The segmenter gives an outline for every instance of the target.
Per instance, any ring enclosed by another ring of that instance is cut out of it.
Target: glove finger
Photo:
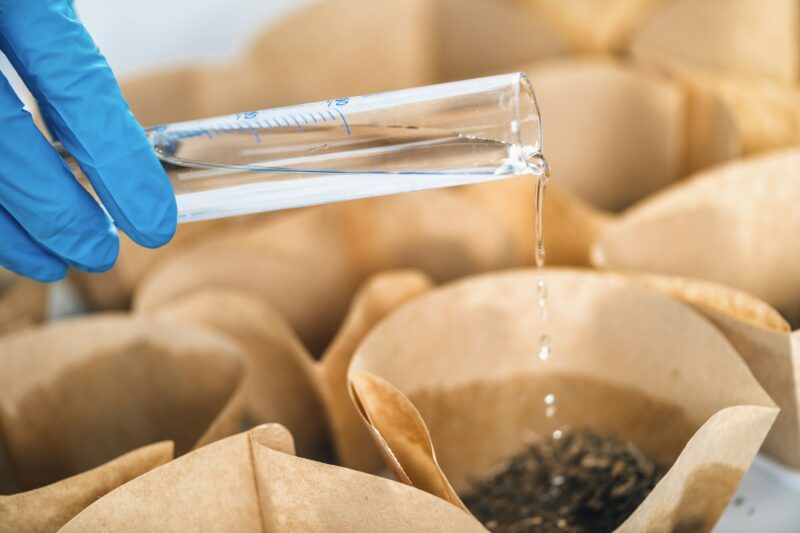
[[[6,79],[0,76],[0,119],[3,135],[0,139],[0,204],[25,230],[40,245],[76,268],[87,271],[104,271],[112,266],[118,254],[119,244],[115,229],[107,215],[87,191],[80,186],[65,163],[39,131]]]
[[[150,247],[163,245],[170,240],[176,230],[177,212],[174,195],[169,180],[157,159],[142,129],[133,116],[104,58],[78,19],[70,3],[63,0],[36,1],[0,0],[0,46],[38,101],[56,135],[78,162],[117,226],[139,244]]]
[[[62,279],[67,274],[67,264],[37,244],[10,215],[6,210],[0,207],[0,248],[0,265],[18,274],[44,282],[50,282]]]

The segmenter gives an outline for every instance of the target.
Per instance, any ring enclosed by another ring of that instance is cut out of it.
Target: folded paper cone
[[[767,77],[787,83],[797,82],[800,71],[800,26],[797,22],[800,12],[796,0],[672,0],[659,3],[638,27],[631,38],[630,47],[634,53],[655,52],[669,56],[683,62],[715,70],[748,77]]]
[[[765,302],[745,292],[726,286],[706,281],[681,277],[642,273],[631,273],[627,276],[634,281],[682,300],[701,310],[722,314],[763,329],[786,332],[790,332],[790,326],[782,316],[775,309]]]
[[[0,531],[50,532],[57,530],[90,504],[102,496],[119,486],[172,459],[173,455],[173,446],[171,442],[161,442],[139,448],[90,470],[75,475],[36,489],[11,495],[0,495]]]
[[[109,487],[113,475],[123,482],[127,472],[140,473],[131,467],[102,466],[95,475],[86,472],[141,446],[166,440],[173,441],[178,454],[235,432],[240,424],[244,352],[233,342],[200,328],[116,315],[70,320],[4,337],[0,342],[0,419],[3,447],[0,457],[0,475],[5,493],[28,491],[15,496],[12,509],[27,510],[41,495],[36,489],[60,496],[65,509],[75,510],[75,505]],[[61,488],[52,484],[73,476],[80,478]],[[53,508],[53,514],[65,515],[62,511]]]
[[[303,211],[262,224],[257,223],[240,231],[205,239],[156,265],[145,277],[135,293],[134,306],[139,311],[149,311],[205,287],[220,287],[236,289],[266,301],[284,316],[306,345],[316,353],[320,353],[331,337],[346,309],[350,297],[358,283],[336,211],[329,208]]]
[[[330,531],[420,531],[453,532],[484,531],[478,522],[456,507],[411,487],[389,480],[343,468],[295,457],[291,435],[281,425],[269,424],[228,438],[197,450],[128,483],[91,505],[63,528],[62,532],[107,531],[118,532],[147,530],[170,531],[212,530],[249,532]]]
[[[257,220],[261,221],[279,216],[278,212],[194,222],[190,224],[181,224],[169,245],[155,249],[144,248],[135,243],[122,233],[120,237],[120,250],[118,259],[113,269],[103,273],[86,273],[74,270],[70,270],[70,278],[75,281],[79,289],[94,309],[109,310],[124,310],[130,308],[132,296],[135,288],[154,265],[185,248],[212,236],[223,235],[225,231],[247,226]]]
[[[461,80],[482,76],[494,71],[513,72],[517,65],[568,52],[570,45],[569,39],[561,29],[532,5],[529,0],[429,0],[427,4],[433,8],[435,17],[430,28],[431,35],[427,53],[435,59],[434,69],[435,79],[439,81]]]
[[[591,204],[606,210],[619,210],[675,180],[683,173],[685,115],[683,111],[685,102],[679,86],[664,79],[620,64],[611,59],[578,58],[558,60],[532,65],[526,69],[534,86],[543,117],[547,120],[547,136],[546,155],[553,169],[553,179]]]
[[[246,410],[252,423],[276,422],[292,430],[299,456],[330,461],[332,452],[339,464],[364,471],[376,471],[382,466],[380,455],[350,400],[347,382],[347,370],[352,356],[361,340],[374,325],[395,308],[429,289],[433,284],[424,274],[414,271],[388,271],[370,277],[356,293],[340,329],[318,363],[309,354],[285,320],[264,301],[230,289],[204,288],[148,312],[160,319],[198,324],[215,330],[237,341],[248,350],[250,362],[246,382]]]
[[[795,328],[800,324],[800,243],[796,237],[800,232],[800,150],[792,149],[715,167],[667,190],[634,207],[609,228],[595,245],[592,258],[597,266],[645,271],[703,279],[734,287],[759,297],[780,311]]]
[[[525,0],[533,6],[547,21],[566,37],[571,49],[576,52],[612,52],[621,49],[628,41],[630,34],[641,20],[649,15],[659,5],[666,0],[597,0],[590,2],[566,2],[559,0]]]
[[[631,442],[669,469],[647,498],[624,523],[619,531],[670,531],[693,525],[698,530],[709,531],[720,515],[775,419],[777,410],[732,346],[711,322],[685,304],[611,274],[559,270],[545,272],[549,295],[547,332],[552,338],[553,355],[545,362],[536,356],[542,331],[537,304],[537,273],[523,271],[480,276],[432,291],[397,310],[373,330],[359,348],[350,366],[351,390],[356,403],[399,477],[459,505],[457,494],[463,494],[505,460],[525,448],[526,441],[563,427],[595,429]],[[546,416],[544,399],[549,393],[555,396],[556,416]]]
[[[209,287],[182,296],[149,313],[160,319],[201,325],[217,331],[240,343],[247,350],[249,358],[245,388],[245,406],[247,417],[252,424],[279,423],[291,431],[295,438],[299,454],[304,457],[329,458],[329,435],[322,404],[317,388],[315,362],[284,318],[262,300],[235,290]],[[341,381],[346,382],[343,374]]]
[[[763,450],[784,463],[800,469],[800,386],[795,370],[800,364],[800,331],[791,332],[789,326],[780,314],[764,302],[746,293],[724,286],[697,280],[648,274],[631,276],[635,281],[690,303],[710,319],[730,341],[740,354],[755,377],[781,410],[763,446]]]
[[[321,355],[339,325],[358,285],[371,274],[385,269],[410,267],[422,269],[437,281],[445,281],[465,274],[519,264],[522,255],[509,229],[491,213],[465,198],[450,191],[438,190],[323,206],[294,213],[214,238],[205,239],[158,264],[149,272],[137,290],[133,306],[146,312],[184,294],[195,292],[201,287],[213,286],[234,288],[263,299],[283,315],[313,354]]]
[[[378,471],[382,464],[380,454],[350,399],[347,374],[351,360],[359,344],[371,329],[396,308],[430,290],[433,284],[430,279],[421,272],[409,271],[389,271],[373,276],[366,281],[356,294],[341,328],[318,364],[318,386],[323,398],[331,429],[331,436],[340,464],[362,471]]]
[[[734,130],[726,108],[716,104],[711,96],[690,98],[690,94],[678,83],[630,64],[606,58],[570,58],[531,64],[523,68],[531,78],[546,126],[545,154],[553,167],[553,180],[593,205],[606,210],[619,210],[678,179],[691,167],[721,161],[737,155],[738,143],[733,136]]]
[[[752,154],[797,145],[800,141],[800,90],[796,85],[765,78],[719,72],[688,64],[655,50],[635,49],[633,57],[638,64],[667,75],[684,85],[694,99],[710,96],[723,103],[732,122],[735,134],[741,145],[742,154]],[[694,169],[702,168],[695,165]]]
[[[27,326],[39,323],[44,319],[46,313],[47,295],[47,286],[43,284],[16,275],[0,267],[0,336],[6,333],[17,331]]]

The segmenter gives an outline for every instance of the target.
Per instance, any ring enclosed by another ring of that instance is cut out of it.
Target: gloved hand
[[[108,215],[78,183],[64,161],[40,132],[5,78],[0,75],[0,266],[44,282],[64,278],[68,265],[87,272],[105,271],[113,265],[120,249],[115,225],[143,247],[158,247],[168,242],[176,230],[177,212],[172,188],[143,132],[130,111],[105,60],[78,19],[69,0],[0,0],[0,47],[38,102],[43,116],[50,129],[76,159],[107,210]]]

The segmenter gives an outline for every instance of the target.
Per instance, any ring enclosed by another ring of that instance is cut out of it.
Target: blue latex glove
[[[143,131],[131,113],[105,60],[80,22],[69,0],[0,0],[0,49],[7,56],[38,102],[44,118],[54,134],[78,161],[111,218],[78,183],[68,167],[41,134],[7,81],[0,75],[0,266],[44,282],[63,278],[69,266],[88,272],[106,271],[115,263],[119,248],[115,225],[140,245],[153,248],[168,243],[176,229],[177,214],[173,190]]]

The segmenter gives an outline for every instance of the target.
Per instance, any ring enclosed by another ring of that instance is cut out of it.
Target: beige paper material
[[[668,0],[660,3],[635,31],[630,44],[634,53],[653,51],[665,54],[684,62],[711,69],[749,77],[767,77],[787,83],[796,82],[800,73],[800,10],[795,0]]]
[[[594,0],[589,2],[572,0],[527,0],[531,5],[535,6],[546,20],[566,37],[573,51],[581,53],[590,52],[611,52],[619,50],[627,43],[631,33],[640,22],[657,9],[666,0]]]
[[[46,313],[47,295],[47,285],[21,277],[0,267],[0,336],[6,333],[17,331],[27,326],[39,323],[44,319]]]
[[[205,239],[160,262],[145,277],[134,296],[134,308],[147,311],[206,287],[232,288],[261,299],[277,309],[312,352],[319,355],[328,343],[345,311],[358,281],[336,209],[323,208],[292,213],[273,222],[257,223],[240,231]]]
[[[452,532],[485,531],[471,516],[446,502],[400,483],[347,469],[295,457],[291,435],[279,425],[270,424],[228,438],[195,451],[128,483],[99,500],[76,517],[61,530],[65,533],[90,531],[121,532],[147,530],[170,531],[190,531],[199,530],[254,532],[325,531],[381,531],[392,532],[421,531]]]
[[[340,227],[347,244],[352,252],[352,260],[362,280],[368,275],[388,269],[411,268],[422,270],[437,282],[447,281],[463,275],[519,264],[524,259],[520,246],[493,213],[479,208],[469,197],[459,194],[462,189],[442,189],[382,197],[342,204],[336,207],[340,212]]]
[[[341,321],[357,286],[372,273],[391,268],[420,268],[437,281],[445,281],[469,273],[520,264],[523,258],[514,237],[502,222],[467,198],[446,190],[436,190],[330,205],[298,212],[212,239],[207,239],[166,259],[149,272],[137,290],[134,304],[137,309],[147,311],[185,294],[210,286],[234,288],[261,298],[281,313],[313,354],[322,354]]]
[[[682,176],[689,167],[726,159],[738,154],[738,146],[727,110],[709,95],[691,98],[681,85],[656,74],[607,58],[572,58],[532,64],[523,68],[529,75],[534,86],[546,129],[545,153],[553,170],[553,181],[560,184],[591,204],[606,210],[619,210],[660,189]]]
[[[767,78],[721,73],[688,65],[663,53],[651,50],[634,50],[635,58],[638,63],[666,73],[686,86],[691,94],[709,94],[724,103],[730,115],[741,143],[743,153],[750,154],[800,144],[800,90],[797,85],[780,82]]]
[[[691,279],[653,275],[635,275],[634,280],[683,300],[695,306],[713,322],[735,347],[755,377],[781,410],[763,446],[763,450],[787,465],[800,469],[800,363],[800,332],[791,332],[789,326],[781,316],[764,302],[748,294],[723,286]]]
[[[292,429],[299,454],[304,457],[330,459],[333,453],[339,464],[364,471],[375,471],[382,465],[380,455],[350,400],[347,383],[347,369],[354,351],[365,334],[390,311],[432,287],[432,282],[420,271],[385,271],[369,278],[356,293],[340,328],[319,362],[315,362],[283,318],[262,300],[230,289],[204,288],[148,312],[162,319],[199,324],[216,330],[239,342],[248,349],[250,361],[246,387],[246,406],[250,420],[256,423],[277,422]]]
[[[3,448],[0,452],[0,475],[5,493],[28,491],[16,496],[15,510],[27,510],[43,495],[64,492],[64,510],[52,509],[59,516],[111,487],[109,483],[150,467],[125,464],[144,461],[136,456],[117,465],[106,466],[76,481],[67,481],[62,489],[51,484],[86,472],[130,451],[155,442],[172,440],[177,455],[237,431],[241,420],[241,402],[245,355],[237,344],[201,328],[117,315],[106,315],[70,320],[6,336],[0,342],[0,420]]]
[[[557,174],[547,187],[543,217],[544,239],[548,265],[566,265],[589,266],[591,246],[611,224],[612,215],[589,205],[560,186]],[[535,180],[532,176],[469,186],[459,191],[496,217],[512,235],[520,251],[522,264],[531,265],[535,263]]]
[[[521,450],[527,441],[562,426],[590,427],[631,440],[652,457],[672,467],[657,486],[619,531],[671,531],[692,525],[699,531],[711,530],[774,421],[777,410],[724,335],[710,322],[685,304],[614,275],[586,271],[552,270],[545,273],[550,297],[547,332],[553,339],[551,359],[542,362],[537,356],[541,327],[536,300],[537,274],[528,270],[475,277],[428,293],[398,310],[371,331],[354,356],[350,369],[352,395],[388,454],[411,482],[457,504],[450,487],[462,494],[504,460]],[[547,418],[543,398],[548,392],[555,395],[556,416]]]
[[[129,308],[134,287],[138,284],[151,266],[192,243],[211,235],[217,234],[231,226],[235,227],[253,217],[236,217],[238,218],[204,221],[180,225],[176,234],[171,242],[162,248],[150,249],[137,245],[124,234],[120,233],[120,253],[114,268],[104,273],[86,273],[74,270],[70,271],[70,279],[74,280],[81,291],[93,308],[107,310],[121,310]]]
[[[650,274],[635,274],[629,274],[630,279],[656,290],[663,292],[691,304],[696,307],[710,312],[723,314],[763,329],[784,332],[790,332],[790,326],[780,314],[765,302],[745,292],[714,283],[700,280],[678,277]]]
[[[90,470],[37,489],[11,495],[0,495],[0,531],[9,533],[21,531],[42,533],[55,531],[97,499],[119,486],[172,459],[173,455],[173,447],[171,442],[161,442],[139,448]]]
[[[723,98],[713,91],[700,87],[687,87],[686,91],[687,107],[687,120],[685,173],[691,173],[736,157],[742,153],[743,146],[742,132],[736,121],[735,113]]]
[[[376,471],[381,465],[380,456],[350,399],[347,381],[347,371],[352,357],[364,336],[381,320],[396,308],[429,290],[432,286],[430,279],[422,273],[413,271],[396,271],[382,273],[371,278],[363,285],[355,296],[341,328],[318,365],[319,389],[325,401],[325,407],[331,427],[331,435],[339,463],[350,468],[365,471]]]
[[[593,256],[595,265],[661,273],[709,280],[736,288],[757,296],[776,308],[796,327],[800,322],[800,242],[797,238],[800,229],[800,150],[791,149],[715,167],[656,195],[627,212],[595,245]]]
[[[186,294],[160,308],[153,310],[152,314],[160,319],[199,324],[214,329],[239,342],[249,353],[249,363],[245,386],[245,407],[249,421],[255,424],[274,422],[287,427],[295,437],[299,454],[304,457],[329,458],[329,435],[322,404],[317,387],[313,360],[284,318],[263,301],[235,290],[210,287]],[[345,383],[344,371],[340,380]]]
[[[568,51],[570,44],[564,33],[527,0],[432,0],[428,4],[435,9],[434,44],[428,52],[435,60],[436,81],[459,80],[482,76],[488,72],[497,71],[512,72],[519,65],[543,58],[563,54]]]

